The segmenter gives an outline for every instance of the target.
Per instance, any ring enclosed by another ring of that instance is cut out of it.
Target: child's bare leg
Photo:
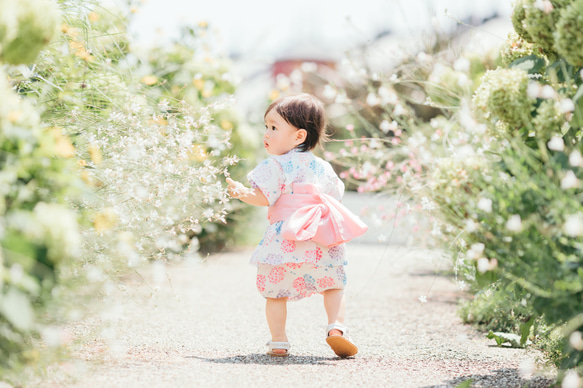
[[[287,298],[266,298],[266,315],[269,328],[273,342],[287,342],[288,340],[285,331],[287,312]],[[273,353],[280,354],[286,354],[286,349],[273,349]]]
[[[330,289],[323,292],[322,294],[324,298],[324,305],[328,318],[328,324],[338,322],[342,324],[344,322],[345,306],[345,302],[344,293],[342,289]],[[330,331],[329,336],[337,335],[342,335],[341,331],[335,329]]]

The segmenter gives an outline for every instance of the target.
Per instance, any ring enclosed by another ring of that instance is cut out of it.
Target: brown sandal
[[[326,340],[329,345],[335,353],[337,355],[342,358],[351,357],[358,353],[358,348],[351,340],[347,335],[348,329],[339,323],[333,323],[327,326],[327,336]],[[335,329],[341,331],[342,335],[329,336],[329,332]]]

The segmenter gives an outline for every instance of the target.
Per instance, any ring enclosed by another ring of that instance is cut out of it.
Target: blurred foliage
[[[74,148],[70,140],[57,129],[41,121],[38,111],[32,103],[14,93],[1,66],[0,71],[0,169],[0,378],[11,380],[17,376],[23,365],[37,363],[43,356],[33,341],[42,334],[51,347],[54,343],[50,324],[55,321],[55,296],[66,293],[68,285],[63,269],[79,258],[81,251],[81,237],[76,215],[67,205],[68,200],[78,197],[84,190],[84,185],[78,177],[74,160]],[[28,63],[36,58],[39,52],[51,39],[59,22],[57,5],[48,1],[4,1],[0,5],[0,60],[13,64]]]
[[[38,371],[40,361],[64,352],[72,339],[59,324],[80,318],[95,298],[106,304],[111,295],[108,290],[123,286],[123,276],[130,269],[149,259],[171,260],[185,256],[198,257],[198,250],[211,251],[221,249],[237,236],[234,224],[246,222],[246,211],[232,205],[222,184],[225,175],[248,169],[247,163],[254,163],[254,147],[239,135],[240,117],[231,107],[235,85],[226,60],[213,57],[205,46],[206,24],[184,29],[181,39],[171,45],[140,52],[126,31],[129,19],[124,12],[103,7],[96,1],[0,0],[0,169],[0,271],[0,377],[21,385],[26,365]],[[243,164],[237,154],[250,159]]]

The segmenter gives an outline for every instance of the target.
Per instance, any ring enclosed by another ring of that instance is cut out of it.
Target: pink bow
[[[279,221],[284,221],[281,231],[282,237],[289,240],[305,241],[310,239],[321,244],[331,247],[348,241],[363,234],[368,228],[360,219],[334,198],[329,195],[321,193],[319,187],[310,183],[293,183],[293,194],[283,194],[274,205],[269,208],[268,218],[272,224]]]

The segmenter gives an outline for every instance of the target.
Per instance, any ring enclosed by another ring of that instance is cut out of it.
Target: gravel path
[[[72,328],[76,335],[85,335],[86,339],[76,354],[80,361],[67,363],[48,373],[42,387],[254,387],[266,385],[304,387],[452,387],[472,377],[474,387],[548,387],[551,381],[532,373],[534,362],[540,355],[534,351],[497,347],[483,335],[462,324],[456,313],[456,300],[461,297],[452,278],[437,274],[449,267],[431,251],[371,244],[349,243],[347,324],[351,330],[351,336],[360,348],[360,353],[352,359],[338,359],[325,343],[326,317],[320,295],[288,305],[288,334],[292,344],[291,357],[273,358],[265,354],[268,331],[264,316],[264,301],[254,288],[255,268],[247,264],[250,250],[213,256],[205,261],[166,266],[167,279],[159,266],[146,268],[125,280],[127,287],[114,290],[109,308],[97,319]],[[109,326],[95,335],[90,334],[104,323]],[[422,295],[427,296],[428,303],[421,304],[418,299]],[[160,285],[159,291],[153,291],[156,283]]]

